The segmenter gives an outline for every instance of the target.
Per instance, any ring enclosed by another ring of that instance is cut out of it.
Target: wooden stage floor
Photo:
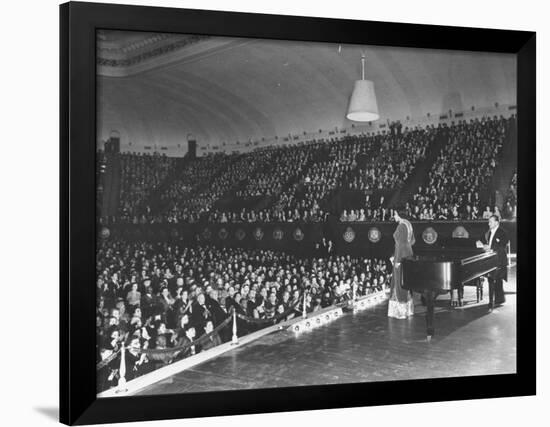
[[[474,287],[465,287],[465,298],[469,303],[461,309],[449,309],[446,295],[436,301],[435,327],[437,332],[430,343],[426,341],[424,309],[417,303],[414,317],[406,320],[391,319],[386,316],[387,302],[354,314],[349,313],[329,324],[296,336],[293,332],[282,331],[271,334],[140,390],[136,395],[154,395],[176,393],[344,383],[512,373],[516,373],[516,296],[515,271],[510,271],[511,280],[506,285],[506,304],[489,314],[487,310],[488,294],[485,288],[484,300],[476,305]]]

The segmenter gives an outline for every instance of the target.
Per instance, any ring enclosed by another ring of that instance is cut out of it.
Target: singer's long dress
[[[412,226],[407,220],[402,220],[398,225],[393,235],[395,243],[394,260],[391,288],[388,310],[388,316],[400,319],[404,319],[414,314],[414,305],[413,300],[408,290],[402,288],[403,277],[402,270],[402,260],[413,255],[412,246],[415,242]]]

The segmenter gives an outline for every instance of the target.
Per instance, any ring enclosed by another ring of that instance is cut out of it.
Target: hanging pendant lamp
[[[380,117],[378,110],[377,102],[373,82],[365,79],[365,55],[363,54],[361,59],[362,69],[362,79],[355,81],[354,88],[350,100],[346,117],[350,120],[360,122],[370,122],[378,120]]]

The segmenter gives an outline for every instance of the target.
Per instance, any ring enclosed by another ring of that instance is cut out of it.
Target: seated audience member
[[[349,219],[348,215],[346,210],[344,210],[340,217],[340,221],[343,222],[347,222]]]
[[[127,303],[132,307],[139,306],[139,305],[141,301],[141,294],[138,290],[138,283],[134,283],[130,286],[132,286],[131,291],[128,292],[126,299]]]
[[[126,370],[125,379],[129,381],[149,371],[149,361],[146,354],[141,352],[141,346],[140,337],[137,335],[132,335],[127,341],[126,345],[127,347],[125,355]]]
[[[220,337],[217,332],[213,332],[214,328],[213,322],[211,321],[207,321],[205,328],[205,334],[209,335],[208,339],[202,343],[201,342],[202,351],[215,347],[223,343]]]
[[[483,213],[482,216],[483,219],[489,219],[493,214],[489,206],[486,206],[486,208]]]

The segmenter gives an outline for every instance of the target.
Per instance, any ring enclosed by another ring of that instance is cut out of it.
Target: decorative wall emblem
[[[244,230],[240,228],[236,231],[235,235],[238,240],[243,240],[246,234]]]
[[[469,234],[467,230],[462,226],[457,226],[453,231],[452,233],[452,237],[455,238],[469,238]]]
[[[350,227],[347,227],[343,234],[343,238],[347,243],[351,243],[355,238],[356,234],[354,230]]]
[[[212,236],[212,233],[210,229],[209,228],[205,228],[203,231],[202,235],[205,240],[209,240]]]
[[[101,230],[100,234],[101,238],[106,239],[110,237],[110,231],[107,227],[103,227]]]
[[[438,233],[431,227],[428,227],[423,231],[422,236],[424,242],[428,244],[432,244],[436,242],[438,237]]]
[[[253,234],[255,239],[259,241],[260,240],[263,238],[264,234],[263,230],[259,227],[257,227],[256,229],[255,227]]]
[[[293,233],[294,239],[297,241],[301,241],[304,239],[305,235],[301,229],[300,228],[296,228]]]
[[[276,228],[273,232],[273,238],[276,240],[282,240],[284,233],[282,229],[278,228]]]
[[[379,242],[381,239],[382,235],[380,231],[377,227],[371,227],[368,232],[368,238],[370,242],[375,243]]]
[[[227,238],[229,233],[228,232],[225,228],[221,228],[218,232],[218,235],[221,240],[225,240]]]

